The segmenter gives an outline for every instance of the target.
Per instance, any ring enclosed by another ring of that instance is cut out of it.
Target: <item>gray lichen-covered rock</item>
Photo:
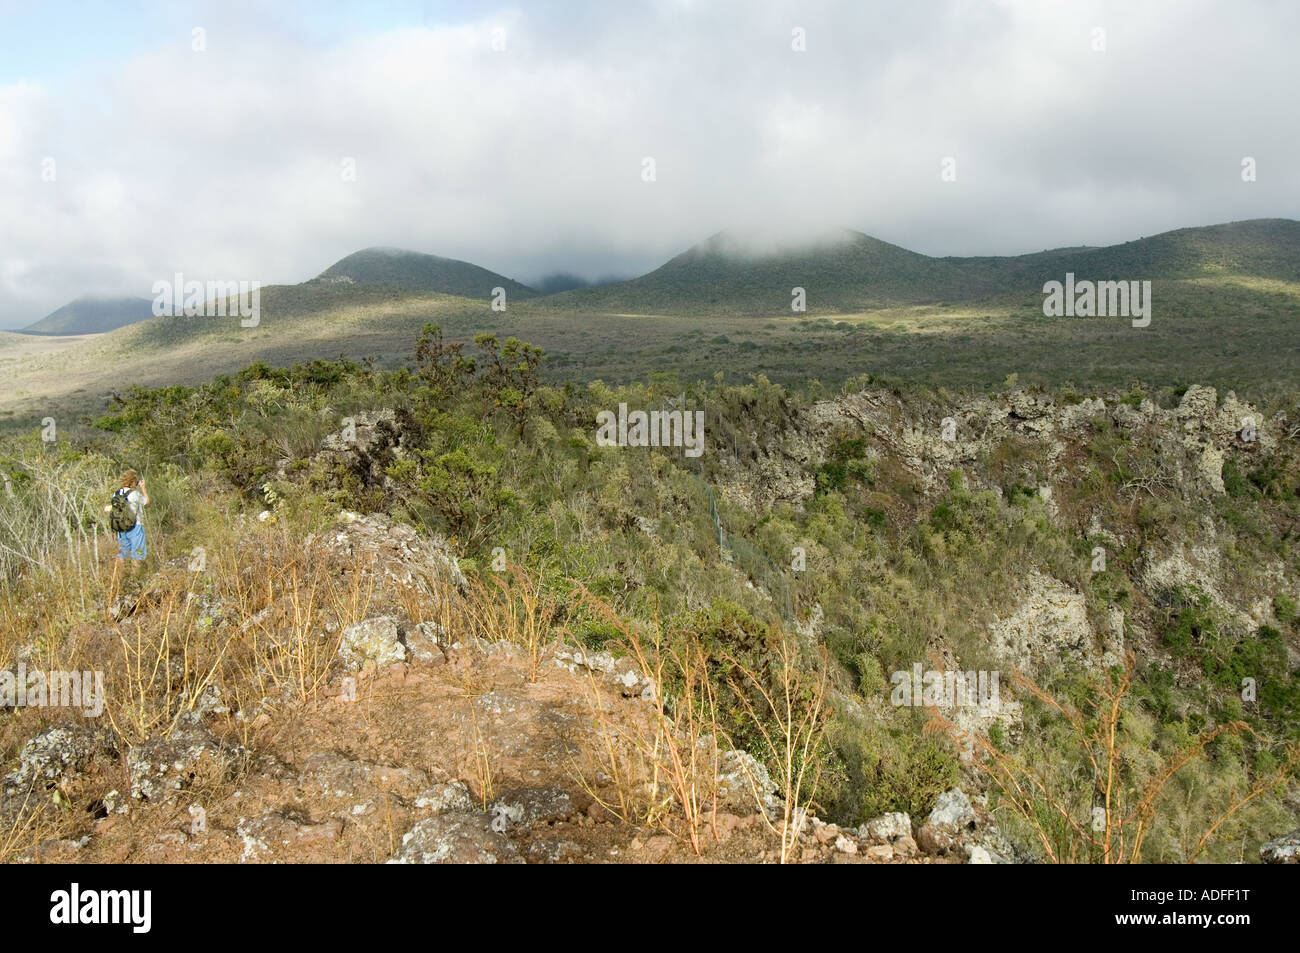
[[[554,657],[559,664],[571,671],[584,669],[611,676],[615,673],[617,663],[613,655],[607,652],[597,652],[576,648],[572,650],[561,648],[554,653]]]
[[[348,568],[358,567],[363,574],[372,570],[390,581],[406,586],[425,584],[443,587],[448,591],[463,592],[468,584],[459,567],[456,556],[445,540],[420,532],[408,525],[394,521],[381,514],[360,515],[346,510],[340,516],[340,524],[337,530],[327,534],[322,542],[332,557]]]
[[[433,622],[421,622],[404,633],[404,643],[411,659],[418,662],[433,663],[446,658],[444,647],[449,647],[449,640],[443,626]]]
[[[1260,851],[1261,861],[1266,864],[1300,864],[1300,827],[1287,834],[1263,844]]]
[[[1083,594],[1053,578],[1037,572],[1030,572],[1025,580],[1027,594],[1014,612],[994,625],[990,633],[991,646],[998,654],[1023,670],[1034,671],[1065,658],[1097,664],[1101,657],[1087,611],[1087,604]]]
[[[132,798],[153,802],[162,801],[198,782],[215,782],[231,778],[247,757],[247,752],[239,745],[227,746],[217,741],[203,726],[199,717],[189,712],[192,717],[183,719],[167,738],[152,739],[130,748],[126,756]]]
[[[654,696],[653,682],[642,674],[632,659],[615,659],[610,652],[596,652],[579,648],[571,649],[559,646],[552,655],[556,665],[576,673],[588,671],[606,676],[620,687],[621,694],[625,697],[639,696],[645,700],[651,700]]]
[[[97,753],[113,753],[112,739],[101,729],[94,729],[84,725],[74,724],[49,728],[28,740],[20,751],[17,769],[4,777],[3,786],[6,793],[20,793],[80,773]]]
[[[339,657],[349,671],[358,671],[370,663],[379,668],[406,661],[406,647],[401,641],[396,618],[389,616],[379,616],[356,623],[344,630],[338,651]]]
[[[857,836],[862,840],[880,843],[893,842],[901,838],[912,836],[912,828],[910,816],[906,813],[900,812],[886,814],[860,825],[857,831]]]
[[[917,841],[921,849],[931,854],[964,857],[968,862],[1002,864],[1015,862],[1013,847],[1001,833],[985,809],[974,804],[960,788],[954,788],[941,794],[925,823],[918,832]]]
[[[515,845],[506,835],[493,830],[490,815],[474,813],[443,813],[423,820],[403,836],[402,845],[388,862],[395,864],[471,864],[524,863],[523,859]]]
[[[720,755],[718,769],[719,805],[744,814],[760,809],[771,815],[781,811],[781,803],[777,795],[778,787],[762,763],[746,752],[738,750],[729,750]]]
[[[335,752],[317,752],[307,758],[303,764],[301,781],[305,790],[340,798],[354,798],[370,788],[377,787],[407,798],[417,797],[429,787],[429,779],[426,773],[418,768],[390,766],[371,762],[350,759]]]
[[[464,813],[473,812],[474,803],[468,787],[463,781],[456,780],[451,782],[436,785],[420,793],[414,801],[416,809],[428,811],[434,814],[458,812]]]
[[[931,853],[946,854],[955,850],[959,841],[975,828],[977,816],[969,798],[959,788],[953,788],[939,796],[927,820],[919,830],[917,839],[921,848]]]
[[[576,812],[572,798],[563,789],[553,786],[515,788],[506,792],[488,805],[488,813],[492,815],[498,830],[519,825],[529,826],[566,820]]]
[[[336,820],[329,820],[318,824],[304,823],[279,812],[269,811],[255,818],[241,818],[237,825],[237,832],[243,843],[240,862],[274,861],[288,851],[310,850],[313,846],[326,845],[338,839],[342,830],[342,824]]]

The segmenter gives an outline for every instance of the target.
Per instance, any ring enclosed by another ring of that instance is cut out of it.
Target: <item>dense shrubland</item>
[[[668,645],[701,650],[720,729],[772,765],[772,725],[752,716],[780,679],[782,655],[796,632],[800,663],[813,671],[824,647],[832,676],[830,728],[813,753],[816,805],[830,819],[852,824],[893,809],[921,814],[963,775],[956,749],[920,709],[889,707],[889,674],[929,660],[938,636],[968,670],[999,668],[986,636],[990,624],[1014,605],[1017,581],[1034,569],[1079,590],[1096,620],[1111,606],[1124,609],[1128,643],[1145,646],[1121,705],[1125,746],[1114,755],[1131,778],[1146,778],[1207,731],[1212,740],[1153,800],[1154,819],[1137,860],[1178,860],[1192,855],[1200,833],[1245,790],[1288,764],[1288,745],[1300,740],[1300,681],[1294,664],[1300,629],[1294,589],[1300,558],[1300,455],[1293,435],[1274,452],[1224,464],[1224,494],[1207,505],[1171,484],[1159,454],[1098,417],[1052,515],[1037,488],[1048,479],[1040,444],[1020,438],[999,441],[934,489],[892,456],[871,451],[869,433],[831,433],[807,468],[812,494],[756,507],[710,490],[763,460],[775,436],[804,427],[817,386],[793,393],[759,376],[744,384],[682,381],[666,374],[623,387],[544,383],[540,348],[489,334],[453,344],[430,325],[408,366],[393,371],[341,359],[273,368],[259,363],[199,386],[126,391],[72,441],[53,450],[16,442],[2,464],[13,489],[0,504],[0,566],[5,572],[6,652],[36,618],[18,605],[38,591],[77,594],[42,610],[52,639],[92,611],[104,588],[84,550],[118,467],[135,466],[147,475],[155,501],[149,521],[155,565],[222,538],[232,514],[263,512],[300,538],[326,529],[342,510],[384,513],[448,540],[470,578],[488,581],[503,558],[553,599],[566,636],[593,648],[627,649],[627,629],[584,607],[595,597],[634,627],[652,624]],[[1191,532],[1215,534],[1234,586],[1272,599],[1272,622],[1246,630],[1206,593],[1186,586],[1145,594],[1134,584],[1135,568],[1147,546]],[[1022,759],[1085,820],[1094,792],[1071,726],[1051,704],[1026,693],[1023,731],[1011,742],[995,726],[985,739],[1001,757]],[[661,408],[685,394],[684,407],[706,409],[707,453],[697,460],[672,449],[598,447],[593,435],[596,412],[617,407]],[[1202,856],[1223,860],[1252,854],[1240,845],[1295,826],[1294,776],[1283,778],[1234,813]],[[1062,664],[1036,674],[1045,694],[1087,709],[1102,683]],[[921,416],[957,397],[860,379],[842,389],[885,388]],[[353,452],[323,451],[328,437],[360,421],[382,437]],[[1092,569],[1089,517],[1099,513],[1114,540],[1105,569]],[[1181,393],[1133,391],[1130,399],[1171,405]],[[1009,815],[1008,826],[1034,852],[1033,827]],[[1259,703],[1242,706],[1241,679],[1259,679]],[[1262,567],[1280,561],[1292,588],[1279,590]],[[1056,399],[1075,404],[1086,395],[1068,390]],[[777,578],[790,600],[774,598]]]

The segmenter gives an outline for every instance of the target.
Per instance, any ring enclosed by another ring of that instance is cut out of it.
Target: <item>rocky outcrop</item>
[[[389,408],[362,412],[344,419],[344,425],[340,430],[325,437],[318,452],[313,458],[313,463],[331,468],[344,467],[357,477],[363,485],[383,485],[390,481],[383,471],[395,461],[403,458],[408,454],[407,446],[410,441],[410,420],[406,413]]]
[[[215,783],[230,779],[247,758],[247,752],[239,745],[227,745],[217,740],[202,723],[201,717],[191,711],[183,715],[171,733],[164,738],[151,739],[128,749],[127,764],[132,798],[156,803],[167,800],[196,784]]]
[[[1120,630],[1095,633],[1088,615],[1086,601],[1081,593],[1055,579],[1037,572],[1030,572],[1025,581],[1026,594],[1012,613],[996,622],[990,630],[990,646],[1003,658],[1024,672],[1035,672],[1063,661],[1072,661],[1094,667],[1103,667],[1122,660],[1122,615],[1119,620]]]
[[[367,572],[376,571],[385,579],[408,587],[421,582],[432,588],[447,586],[462,592],[467,584],[454,553],[445,541],[439,537],[421,532],[406,524],[394,521],[381,514],[359,514],[345,510],[340,516],[338,527],[321,540],[327,552],[344,570],[353,571],[358,567]]]
[[[773,817],[780,813],[782,804],[777,795],[778,787],[763,764],[747,752],[736,750],[730,750],[722,753],[719,759],[718,774],[719,804],[726,808],[746,813],[761,809]],[[713,739],[701,739],[711,744]]]
[[[1012,863],[1014,858],[1012,847],[1001,834],[987,812],[975,805],[960,788],[953,788],[939,796],[929,816],[918,832],[917,841],[921,849],[931,854],[960,857],[971,863]]]
[[[62,779],[79,774],[96,755],[111,755],[114,751],[113,741],[104,731],[78,724],[48,728],[27,741],[20,750],[17,767],[3,778],[4,793],[21,793],[34,788],[56,783]]]
[[[871,454],[888,454],[921,479],[928,491],[941,490],[946,473],[952,468],[975,462],[1010,436],[1019,436],[1037,443],[1045,451],[1052,481],[1064,478],[1069,468],[1064,455],[1071,443],[1085,438],[1091,422],[1106,419],[1120,431],[1158,444],[1167,480],[1210,494],[1223,493],[1222,468],[1228,454],[1273,450],[1279,438],[1278,422],[1265,419],[1257,409],[1228,392],[1220,406],[1214,387],[1190,386],[1175,409],[1163,409],[1144,399],[1136,408],[1113,395],[1063,404],[1045,395],[1019,390],[995,398],[974,397],[919,413],[888,392],[865,391],[815,403],[809,415],[819,456],[828,448],[832,434],[855,428],[871,438]]]
[[[1300,827],[1288,834],[1270,841],[1263,844],[1260,851],[1261,861],[1266,864],[1300,864]]]
[[[511,839],[493,828],[493,820],[486,814],[456,812],[435,815],[420,822],[403,836],[401,846],[387,863],[394,864],[471,864],[524,863],[524,859]]]
[[[396,618],[389,616],[382,616],[364,620],[347,627],[342,634],[337,654],[348,671],[359,671],[369,666],[383,668],[406,660],[406,647],[400,636]]]
[[[726,446],[720,449],[720,472],[717,483],[721,497],[753,511],[762,511],[782,503],[796,505],[810,498],[817,488],[812,474],[821,451],[817,438],[792,428],[774,440],[768,435],[751,435],[755,447],[749,457],[737,459]]]

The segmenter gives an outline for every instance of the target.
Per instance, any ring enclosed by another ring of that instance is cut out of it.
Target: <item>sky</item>
[[[367,2],[75,3],[0,0],[0,328],[22,327],[83,294],[152,297],[152,283],[167,278],[303,282],[356,249],[382,244],[467,260],[526,283],[561,270],[590,279],[641,274],[723,228],[759,226],[785,235],[845,226],[932,256],[1016,254],[1063,246],[1113,244],[1175,228],[1262,217],[1300,218],[1299,4],[1271,0],[1074,2],[671,0],[618,3]],[[1254,160],[1255,181],[1242,181],[1246,156]]]

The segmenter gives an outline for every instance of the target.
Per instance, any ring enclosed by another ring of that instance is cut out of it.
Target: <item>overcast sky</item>
[[[1195,0],[1098,3],[849,2],[445,3],[45,3],[0,1],[0,327],[21,327],[83,293],[150,295],[153,282],[179,271],[197,280],[303,281],[359,247],[384,244],[466,259],[526,282],[561,269],[589,278],[642,273],[721,228],[846,226],[930,255],[1012,254],[1068,245],[1114,243],[1178,227],[1258,217],[1300,217],[1299,3]],[[1256,159],[1257,182],[1241,181],[1245,156]],[[956,181],[941,180],[943,157],[955,158]],[[643,181],[644,158],[654,158],[656,181]],[[792,50],[794,29],[804,33],[806,50]]]

